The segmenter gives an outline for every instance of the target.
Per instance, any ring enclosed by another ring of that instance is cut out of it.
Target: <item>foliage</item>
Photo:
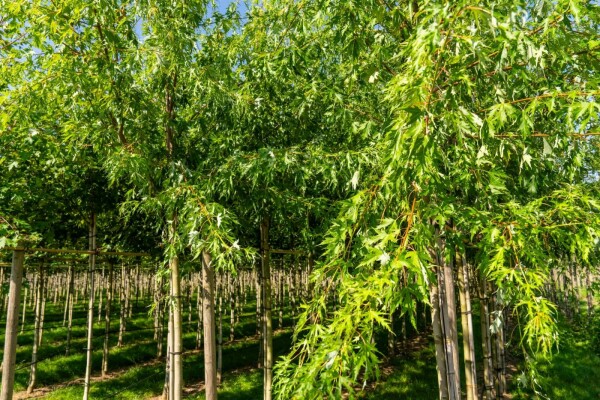
[[[432,266],[428,251],[445,243],[446,257],[453,257],[454,249],[468,246],[476,251],[477,267],[506,292],[523,326],[522,344],[530,351],[550,352],[556,338],[554,307],[542,294],[549,262],[564,254],[575,253],[585,260],[598,239],[598,203],[584,180],[583,158],[594,143],[586,138],[598,125],[596,46],[593,41],[597,25],[597,5],[568,2],[549,3],[503,2],[474,6],[466,2],[445,3],[432,1],[418,3],[418,11],[412,2],[389,7],[404,13],[409,35],[399,45],[393,59],[403,62],[386,86],[384,98],[394,112],[394,120],[385,137],[384,174],[369,187],[360,191],[346,202],[324,241],[327,256],[314,277],[317,288],[329,278],[337,281],[342,305],[339,311],[328,313],[326,305],[327,294],[325,290],[305,312],[294,351],[278,367],[278,395],[282,398],[315,398],[327,387],[331,396],[339,399],[344,392],[354,393],[353,381],[376,377],[377,370],[372,363],[378,351],[369,345],[374,326],[387,327],[386,312],[398,309],[408,313],[416,300],[423,299]],[[398,274],[405,270],[417,290],[397,284]],[[435,226],[444,228],[438,238]]]

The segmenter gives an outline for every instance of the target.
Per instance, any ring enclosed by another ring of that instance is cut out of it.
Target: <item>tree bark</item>
[[[467,400],[476,400],[478,395],[477,386],[474,337],[472,317],[471,299],[469,289],[469,278],[468,267],[464,255],[458,254],[458,282],[460,302],[463,345],[463,349],[465,368],[465,376]]]
[[[4,351],[3,355],[2,384],[0,391],[0,400],[12,400],[13,395],[17,340],[17,333],[19,317],[19,311],[20,295],[22,283],[24,256],[24,251],[13,251],[13,255],[10,279],[5,336]]]
[[[458,342],[454,283],[452,271],[452,262],[445,261],[445,245],[440,250],[439,262],[442,267],[438,277],[438,284],[440,292],[440,313],[442,321],[442,328],[444,337],[446,360],[448,379],[448,392],[450,400],[461,399],[460,384],[460,371],[458,359]]]
[[[482,337],[482,351],[483,361],[484,385],[482,398],[485,400],[492,400],[494,397],[494,384],[493,377],[492,352],[490,330],[489,302],[488,289],[488,285],[485,276],[481,273],[480,280],[480,321]]]
[[[32,393],[36,383],[37,361],[38,349],[40,342],[40,335],[42,312],[44,292],[44,268],[42,263],[38,270],[38,282],[36,290],[35,315],[34,330],[34,338],[32,348],[32,358],[30,370],[30,380],[27,389],[28,394]]]
[[[70,353],[70,348],[72,332],[73,307],[74,305],[74,270],[72,265],[69,265],[69,272],[70,270],[69,278],[67,302],[68,304],[68,312],[67,319],[68,317],[67,328],[66,350],[65,353],[67,357]]]
[[[111,320],[110,318],[113,295],[113,273],[114,267],[112,263],[110,263],[109,268],[108,286],[106,302],[105,309],[105,333],[103,350],[102,371],[102,376],[106,377],[108,370],[109,341],[110,324]]]
[[[122,262],[121,267],[121,276],[120,293],[119,291],[120,299],[120,312],[119,331],[117,347],[123,347],[123,338],[126,327],[126,269],[124,264]]]
[[[173,340],[172,355],[173,353],[171,372],[173,375],[172,385],[173,383],[173,396],[171,400],[180,400],[182,395],[183,381],[182,346],[182,329],[181,306],[181,296],[180,285],[179,264],[178,259],[175,255],[170,261],[171,277],[171,298],[173,313],[173,329],[172,342]]]
[[[439,400],[448,400],[449,396],[448,391],[448,386],[444,342],[440,313],[440,306],[439,291],[437,282],[431,282],[429,290],[430,294],[431,312],[432,324],[437,368],[439,395]],[[440,268],[436,265],[436,271]],[[439,275],[437,271],[435,275]]]
[[[210,254],[204,251],[203,256],[203,294],[203,316],[204,338],[204,353],[205,375],[205,392],[206,400],[217,400],[217,395],[216,357],[215,317],[214,306],[215,282],[214,269]]]
[[[494,310],[497,317],[500,318],[500,323],[495,330],[493,337],[494,337],[495,349],[495,357],[496,387],[496,399],[503,399],[506,387],[505,366],[504,322],[502,305],[500,304],[499,295],[497,291],[494,300]]]
[[[261,245],[262,267],[263,282],[264,326],[264,331],[263,335],[264,341],[264,400],[272,400],[272,380],[273,352],[271,304],[271,284],[270,273],[269,250],[269,222],[268,218],[264,218],[261,224]]]
[[[221,385],[222,381],[222,367],[223,361],[222,357],[223,337],[223,317],[223,308],[222,306],[224,293],[223,282],[223,278],[221,274],[221,276],[218,293],[218,301],[219,305],[218,316],[218,334],[217,357],[217,385]]]
[[[92,364],[92,349],[94,309],[94,274],[96,255],[90,253],[89,262],[89,299],[87,321],[87,342],[86,351],[87,355],[86,362],[86,369],[84,381],[84,389],[83,400],[87,400],[89,397],[89,392]],[[96,213],[91,214],[89,233],[89,248],[92,252],[96,250]]]

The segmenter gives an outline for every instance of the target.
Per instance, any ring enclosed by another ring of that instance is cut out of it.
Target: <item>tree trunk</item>
[[[173,396],[170,400],[180,400],[182,395],[183,381],[182,346],[182,328],[181,305],[180,277],[179,272],[179,264],[178,259],[175,255],[170,261],[171,277],[171,298],[173,314],[173,329],[172,342],[173,340],[172,355],[173,353],[171,372],[173,375],[172,385],[173,383]]]
[[[203,252],[203,289],[202,293],[203,299],[203,316],[204,338],[204,353],[205,375],[205,392],[206,400],[217,400],[216,356],[215,317],[214,304],[215,284],[214,269],[211,258],[209,253]]]
[[[444,337],[447,379],[448,385],[448,394],[450,400],[460,399],[461,395],[460,388],[460,368],[458,358],[458,342],[456,312],[455,293],[453,275],[453,257],[446,258],[447,250],[445,244],[445,239],[440,236],[439,228],[436,227],[436,232],[438,247],[437,257],[440,268],[438,271],[438,283],[440,303],[440,315],[442,324],[442,332]]]
[[[66,294],[65,301],[65,305],[63,319],[63,327],[65,326],[67,318],[69,307],[69,300],[71,293],[71,287],[69,283],[71,278],[72,270],[72,265],[69,263],[67,275]]]
[[[223,361],[222,357],[223,337],[223,324],[222,326],[223,318],[223,307],[222,307],[224,292],[222,274],[221,276],[218,293],[219,310],[218,315],[218,335],[217,358],[217,384],[221,386],[222,380],[222,367]]]
[[[83,400],[87,400],[89,396],[89,392],[92,364],[92,349],[94,309],[94,274],[96,255],[94,254],[90,254],[89,261],[89,299],[87,321],[87,344],[86,351],[87,355],[86,362],[86,369],[84,383],[84,389]],[[92,252],[96,250],[96,216],[93,212],[91,216],[89,232],[89,248]]]
[[[106,283],[104,271],[104,266],[102,266],[102,273],[101,273],[98,285],[99,291],[98,313],[98,325],[101,321],[102,313],[103,297],[104,287]]]
[[[256,267],[256,305],[257,327],[257,333],[259,341],[259,345],[258,368],[263,368],[264,362],[264,332],[263,323],[264,319],[263,304],[263,281],[262,266],[261,264],[260,269],[258,265]]]
[[[586,272],[586,296],[587,306],[588,324],[592,322],[592,317],[594,308],[593,297],[591,274],[591,273],[588,269]]]
[[[503,399],[506,387],[505,364],[504,325],[503,310],[499,298],[499,294],[497,291],[494,297],[494,303],[495,313],[498,318],[500,318],[500,325],[498,323],[494,333],[495,351],[495,361],[496,383],[496,399]]]
[[[478,396],[477,386],[475,353],[474,342],[474,336],[472,318],[471,299],[469,289],[469,280],[468,267],[464,255],[458,254],[458,282],[460,302],[463,345],[463,349],[465,368],[465,376],[467,400],[476,400]]]
[[[108,370],[109,341],[111,307],[112,303],[113,295],[113,266],[112,262],[109,266],[108,288],[107,293],[105,312],[105,333],[103,350],[102,371],[102,376],[106,377]]]
[[[24,297],[22,314],[21,329],[20,333],[23,334],[26,323],[25,325],[26,320],[27,302],[29,289],[26,286],[24,292]],[[34,285],[32,286],[36,287],[36,284],[34,280]],[[29,296],[32,297],[34,296]]]
[[[488,291],[488,285],[485,277],[482,272],[480,279],[480,318],[482,338],[483,371],[484,377],[483,400],[490,400],[494,398],[493,372],[492,359],[492,352],[490,332],[489,300]]]
[[[435,351],[437,368],[439,395],[439,400],[449,400],[445,352],[444,341],[440,313],[440,304],[439,291],[437,282],[431,282],[429,290],[430,294],[431,312],[433,335],[435,346]],[[436,265],[436,271],[440,268]],[[439,277],[439,272],[435,274]]]
[[[12,400],[13,393],[16,357],[17,337],[17,333],[19,317],[19,311],[20,295],[22,283],[24,256],[24,251],[13,251],[13,255],[10,279],[9,294],[5,334],[4,352],[3,354],[2,385],[0,389],[0,400]]]
[[[123,338],[126,327],[126,299],[125,301],[126,293],[126,271],[125,266],[122,262],[121,267],[121,276],[120,293],[119,291],[120,299],[120,312],[119,331],[117,347],[123,347]]]
[[[199,350],[201,346],[202,342],[202,335],[203,327],[202,329],[203,321],[203,304],[202,300],[203,296],[202,283],[202,276],[200,276],[200,281],[198,285],[198,289],[196,303],[197,312],[198,316],[198,320],[196,332],[196,349]]]
[[[48,291],[47,284],[44,284],[42,294],[42,303],[40,319],[40,323],[38,341],[38,347],[41,347],[43,339],[44,331],[44,327],[45,313],[47,294]]]
[[[75,273],[72,265],[69,265],[69,269],[70,273],[69,278],[68,300],[67,298],[68,306],[68,315],[67,332],[66,349],[65,353],[67,357],[70,353],[70,348],[72,332],[73,309],[74,305],[74,275]]]
[[[231,274],[228,274],[228,282],[230,283],[229,290],[229,295],[230,317],[230,334],[229,339],[231,343],[234,339],[235,333],[235,308],[236,302],[235,304],[236,284],[236,278],[232,277]]]
[[[165,383],[163,393],[163,400],[172,399],[173,395],[173,375],[171,371],[172,366],[173,354],[172,356],[173,348],[173,341],[172,337],[173,331],[173,327],[172,308],[168,301],[166,307],[169,313],[168,316],[167,343],[166,359],[165,372]]]
[[[28,394],[32,394],[36,381],[37,362],[38,349],[40,341],[40,333],[42,313],[44,290],[44,271],[43,264],[40,264],[38,271],[38,282],[36,290],[34,333],[34,338],[32,348],[32,358],[30,370],[30,380],[27,389]]]
[[[262,267],[263,282],[264,326],[264,334],[263,332],[264,343],[264,400],[272,400],[272,393],[271,389],[272,385],[273,349],[271,307],[271,281],[269,255],[269,222],[268,218],[264,218],[261,224],[261,245]]]

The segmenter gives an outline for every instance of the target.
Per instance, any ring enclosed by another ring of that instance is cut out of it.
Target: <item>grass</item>
[[[388,399],[401,399],[428,400],[438,398],[437,377],[434,347],[430,345],[425,348],[417,352],[396,360],[393,365],[393,372],[382,382],[377,385],[374,390],[364,395],[363,398],[371,400]]]
[[[538,373],[539,395],[530,389],[524,390],[515,389],[515,399],[547,398],[554,400],[596,400],[600,399],[600,355],[592,347],[593,337],[588,327],[582,324],[572,323],[561,320],[560,325],[562,333],[560,337],[560,345],[557,353],[551,359],[537,359]],[[596,324],[600,324],[600,317],[596,315]]]

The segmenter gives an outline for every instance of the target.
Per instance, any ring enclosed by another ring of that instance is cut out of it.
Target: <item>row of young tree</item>
[[[120,348],[127,344],[126,332],[153,331],[153,338],[156,343],[156,359],[166,358],[165,398],[169,388],[169,350],[165,348],[169,302],[164,277],[154,268],[143,268],[139,265],[117,264],[113,261],[106,263],[95,271],[93,281],[86,270],[79,271],[72,262],[67,266],[60,259],[28,264],[30,269],[25,271],[22,306],[18,331],[21,335],[26,332],[34,332],[31,363],[22,361],[15,366],[19,369],[30,368],[30,375],[26,392],[31,393],[37,384],[36,377],[38,363],[57,357],[70,355],[82,351],[72,346],[73,330],[87,325],[86,317],[73,319],[74,310],[85,311],[90,294],[94,299],[94,328],[103,327],[102,345],[95,344],[92,351],[102,351],[102,364],[93,366],[93,370],[101,370],[102,377],[108,377],[110,348],[116,336],[116,347]],[[250,301],[256,301],[256,314],[253,322],[256,327],[256,336],[261,337],[265,309],[261,305],[262,283],[257,269],[239,269],[235,275],[223,272],[217,274],[215,283],[216,351],[216,366],[217,384],[221,383],[223,362],[222,349],[225,342],[234,342],[238,330],[238,337],[248,334],[248,329],[242,326],[243,333],[239,331],[240,318]],[[305,261],[293,256],[278,259],[271,278],[273,308],[277,329],[284,329],[289,322],[294,323],[300,304],[309,298],[308,266]],[[189,265],[181,280],[182,287],[181,312],[187,314],[186,331],[196,331],[195,350],[199,350],[203,342],[203,299],[201,274],[193,271],[193,266]],[[66,327],[64,346],[53,343],[52,347],[65,350],[40,356],[43,339],[45,332]],[[134,311],[146,313],[151,304],[152,325],[128,327],[128,321],[132,318]],[[4,292],[0,296],[0,318],[7,314],[9,303],[9,294]],[[52,303],[55,310],[64,309],[62,315],[49,315],[49,325],[46,316],[46,303]],[[0,284],[8,286],[7,277],[2,267],[0,274]],[[257,365],[262,366],[264,350],[260,341],[260,353],[257,357]],[[116,318],[119,324],[117,329],[110,327]],[[249,317],[242,317],[244,325],[249,324]],[[229,331],[224,333],[224,319]],[[90,285],[91,281],[97,282],[95,286]]]
[[[584,276],[594,276],[598,249],[598,69],[600,9],[593,1],[503,1],[485,2],[309,0],[261,1],[220,12],[214,3],[203,1],[134,2],[69,0],[58,3],[6,1],[0,23],[1,150],[0,227],[4,246],[24,238],[47,247],[78,246],[94,213],[100,214],[101,247],[161,253],[169,276],[172,398],[181,398],[181,259],[196,259],[203,264],[205,343],[214,343],[214,270],[233,270],[260,254],[263,276],[270,276],[269,247],[299,248],[314,256],[313,297],[298,318],[295,346],[275,369],[275,395],[283,399],[352,396],[362,383],[378,378],[379,354],[373,340],[379,330],[389,330],[395,314],[414,322],[418,303],[431,306],[441,398],[460,398],[455,287],[459,290],[469,399],[476,395],[471,332],[469,296],[481,296],[485,397],[503,394],[503,377],[493,382],[492,359],[501,360],[505,320],[517,325],[520,345],[526,353],[552,352],[557,336],[555,299],[547,289],[575,267]],[[265,399],[271,399],[270,285],[265,284]],[[215,368],[206,368],[207,398],[216,399]],[[335,297],[337,306],[332,310],[327,299]]]

